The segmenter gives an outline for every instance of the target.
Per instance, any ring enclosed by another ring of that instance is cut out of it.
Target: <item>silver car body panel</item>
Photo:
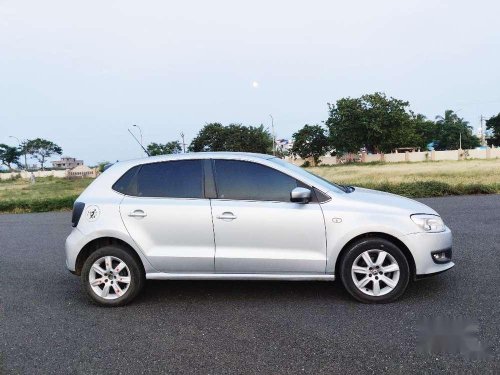
[[[327,255],[324,219],[320,205],[316,203],[305,204],[280,202],[246,201],[214,199],[212,205],[216,249],[215,260],[215,272],[220,273],[283,273],[287,272],[300,273],[325,273]],[[224,219],[224,213],[232,213],[236,219]]]
[[[74,272],[78,254],[87,243],[102,237],[114,237],[130,245],[143,261],[147,279],[246,279],[333,280],[339,254],[349,241],[369,233],[380,233],[397,238],[408,248],[414,260],[417,275],[439,272],[452,267],[454,263],[436,264],[431,257],[431,251],[452,248],[452,238],[450,230],[438,233],[426,233],[409,218],[411,214],[421,213],[438,215],[433,209],[419,202],[392,194],[358,188],[349,194],[293,165],[267,155],[236,153],[212,153],[208,152],[154,157],[117,163],[100,175],[77,199],[89,206],[99,207],[98,220],[89,220],[84,214],[66,241],[66,265]],[[332,199],[320,204],[312,202],[305,204],[282,202],[240,201],[216,199],[147,198],[126,196],[113,190],[112,185],[128,170],[136,165],[182,159],[227,159],[248,161],[265,165],[283,172],[328,195]],[[146,213],[145,217],[128,215],[138,210]]]
[[[130,197],[123,197],[120,207],[121,216],[130,236],[136,242],[155,269],[164,272],[200,272],[205,273],[214,272],[214,235],[210,203],[210,199],[181,199]],[[128,216],[140,211],[148,216]]]

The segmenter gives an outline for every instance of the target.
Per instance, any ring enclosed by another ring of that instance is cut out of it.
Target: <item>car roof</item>
[[[235,159],[246,160],[265,159],[265,160],[274,158],[275,156],[266,154],[242,152],[191,152],[189,153],[184,153],[164,155],[154,156],[118,162],[118,164],[130,166],[135,165],[158,162],[176,160],[203,159]]]

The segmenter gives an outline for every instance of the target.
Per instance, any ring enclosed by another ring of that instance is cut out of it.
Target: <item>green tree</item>
[[[435,147],[436,150],[454,150],[459,149],[461,140],[462,149],[471,149],[480,145],[480,139],[471,133],[473,129],[468,122],[461,118],[452,110],[446,110],[443,116],[436,116],[437,134],[437,141]]]
[[[224,126],[220,123],[208,123],[202,128],[198,134],[192,141],[188,150],[197,152],[204,151],[226,151],[225,149],[226,131]]]
[[[500,113],[497,115],[492,117],[486,121],[486,129],[492,132],[492,135],[489,137],[488,142],[490,146],[500,146]]]
[[[46,139],[37,138],[32,140],[27,140],[24,147],[25,147],[26,153],[30,155],[38,161],[41,165],[41,169],[44,170],[44,166],[46,159],[56,154],[61,155],[62,153],[62,148],[56,144]]]
[[[409,109],[409,103],[392,97],[388,98],[384,93],[377,93],[365,95],[359,98],[343,98],[337,101],[335,105],[329,103],[329,117],[325,123],[329,130],[330,136],[330,144],[338,153],[358,152],[360,148],[364,147],[371,152],[390,152],[399,147],[413,147],[421,144],[422,140],[415,128],[416,123],[413,118],[413,114]]]
[[[147,146],[147,150],[150,156],[163,155],[172,154],[176,154],[181,152],[181,146],[180,142],[176,141],[172,141],[170,142],[165,143],[167,144],[155,143],[151,143]]]
[[[427,119],[424,115],[420,114],[413,115],[413,125],[418,136],[419,143],[415,144],[419,147],[424,150],[426,150],[428,145],[436,140],[438,136],[438,126],[434,121]]]
[[[262,125],[258,127],[246,126],[239,124],[232,124],[225,126],[219,123],[209,123],[204,126],[192,141],[189,147],[190,151],[198,152],[203,151],[224,151],[243,152],[268,153],[272,153],[272,137],[268,130]]]
[[[4,144],[0,144],[0,164],[5,166],[10,170],[8,171],[12,171],[12,164],[20,165],[19,162],[19,158],[21,154],[20,150],[16,147],[12,147],[8,145]]]
[[[293,134],[294,143],[291,151],[293,155],[297,155],[304,159],[312,157],[316,166],[319,162],[319,158],[327,152],[329,147],[328,137],[324,128],[318,125],[306,125],[301,129]]]
[[[111,165],[114,164],[108,161],[101,161],[100,163],[99,161],[96,167],[97,167],[99,172],[101,172],[101,173],[105,171],[106,167]]]

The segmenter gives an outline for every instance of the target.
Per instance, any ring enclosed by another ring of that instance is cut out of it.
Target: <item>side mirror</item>
[[[305,204],[310,202],[312,194],[310,189],[305,188],[301,187],[297,187],[292,190],[290,194],[290,198],[291,202],[300,203]]]

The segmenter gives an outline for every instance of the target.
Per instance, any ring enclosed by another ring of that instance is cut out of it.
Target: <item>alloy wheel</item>
[[[364,294],[375,297],[382,296],[391,292],[398,285],[400,274],[400,268],[395,258],[389,253],[383,250],[377,249],[372,249],[363,252],[356,258],[352,265],[351,272],[352,279],[356,287]]]
[[[124,295],[130,287],[131,279],[131,274],[129,269],[125,262],[114,256],[105,256],[96,260],[92,265],[89,272],[89,281],[91,288],[96,295],[107,300],[114,300]]]

